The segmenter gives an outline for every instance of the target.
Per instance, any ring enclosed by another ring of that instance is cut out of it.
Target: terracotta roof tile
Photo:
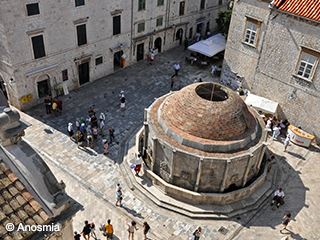
[[[32,205],[27,204],[24,206],[24,210],[28,213],[29,216],[33,216],[36,212],[31,206]]]
[[[307,0],[303,1],[299,0],[276,0],[274,4],[274,6],[278,8],[280,10],[284,11],[300,16],[311,19],[316,21],[320,21],[320,1],[318,0]]]
[[[6,187],[7,187],[12,183],[8,177],[4,174],[3,173],[0,177],[0,182]]]
[[[38,213],[45,222],[49,219],[49,216],[45,213],[43,209],[41,209]]]
[[[4,226],[0,224],[0,238],[2,238],[6,233],[7,232]]]
[[[0,212],[0,223],[4,218],[5,220],[6,216],[1,210]]]
[[[9,170],[5,172],[6,176],[12,181],[10,182],[13,182],[19,179],[11,170]]]
[[[5,187],[0,181],[0,191],[5,188]]]
[[[9,203],[12,209],[16,210],[21,207],[19,203],[14,199],[11,199]]]
[[[42,209],[41,205],[36,201],[33,199],[29,201],[29,203],[35,210],[37,212],[41,209]]]
[[[14,186],[10,185],[9,187],[8,185],[8,189],[12,196],[16,196],[19,192]]]
[[[35,221],[34,223],[33,219],[30,218],[25,221],[26,225],[35,225]]]
[[[12,237],[7,235],[7,236],[4,237],[3,240],[14,240]]]
[[[23,197],[22,195],[18,194],[19,195],[15,196],[16,200],[18,201],[21,206],[22,206],[27,202]]]
[[[6,190],[3,190],[1,195],[2,195],[3,198],[7,201],[9,201],[12,197],[12,196],[9,192],[9,191],[5,189]]]
[[[11,214],[13,211],[13,209],[7,204],[6,204],[2,206],[2,211],[7,215]]]
[[[22,222],[20,218],[16,215],[15,214],[11,214],[10,217],[11,222],[15,224],[16,225],[20,224]]]
[[[13,239],[15,240],[19,240],[25,238],[18,232],[15,231],[11,233]]]
[[[18,180],[14,182],[14,186],[20,191],[23,191],[21,190],[25,189],[24,185]]]
[[[33,220],[39,225],[43,224],[44,222],[44,221],[38,214],[34,216],[33,215]]]
[[[21,193],[22,195],[26,201],[31,201],[29,200],[33,199],[33,196],[26,190],[25,190],[21,191]]]
[[[6,170],[10,170],[10,169],[2,160],[0,163],[0,170],[4,172],[8,171]]]
[[[23,210],[21,209],[17,211],[17,214],[22,221],[24,221],[29,217],[28,214]]]
[[[4,198],[0,195],[0,206],[5,202]]]

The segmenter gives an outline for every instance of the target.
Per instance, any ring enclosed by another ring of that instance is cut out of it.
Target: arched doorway
[[[182,43],[183,29],[181,28],[177,30],[176,35],[176,40],[179,40],[179,45],[183,44]]]
[[[45,97],[51,94],[50,78],[49,77],[47,74],[45,74],[38,77],[37,81],[38,97],[41,98]]]
[[[161,51],[162,41],[161,37],[158,37],[155,41],[154,45],[156,49],[157,48],[158,49],[158,53],[162,52]]]

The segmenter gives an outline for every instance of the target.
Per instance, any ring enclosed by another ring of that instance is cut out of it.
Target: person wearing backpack
[[[150,229],[150,227],[148,223],[146,222],[144,222],[143,227],[143,229],[144,239],[147,240],[147,234]]]
[[[91,239],[90,238],[90,235],[89,235],[91,231],[91,226],[86,219],[85,224],[85,225],[81,233],[79,234],[83,234],[83,237],[87,240]]]
[[[80,150],[80,146],[83,147],[82,143],[84,140],[84,136],[82,132],[80,131],[78,131],[76,137],[77,137],[78,147]]]
[[[107,239],[108,240],[113,240],[113,224],[112,226],[111,221],[109,218],[107,221],[107,224],[105,224],[105,229],[106,235],[105,235]]]

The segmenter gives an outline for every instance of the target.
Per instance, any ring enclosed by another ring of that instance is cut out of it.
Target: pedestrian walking
[[[87,116],[85,120],[86,120],[86,124],[85,122],[86,126],[87,127],[91,125],[91,117],[89,116]]]
[[[127,220],[126,218],[126,225],[128,226],[127,228],[128,234],[129,232],[128,236],[128,240],[130,240],[130,235],[132,240],[134,239],[134,230],[136,230],[137,232],[138,228],[136,226],[136,222],[134,221],[132,221],[130,225]]]
[[[180,81],[178,88],[178,90],[181,90],[183,87],[182,81]]]
[[[281,238],[281,240],[289,240],[289,236],[284,236],[286,237]]]
[[[287,213],[283,218],[282,225],[283,223],[283,226],[281,230],[280,231],[281,234],[283,230],[286,229],[287,226],[291,219],[290,220],[291,216],[291,213]]]
[[[178,76],[178,73],[180,69],[180,67],[179,63],[176,63],[174,66],[175,71],[175,75]]]
[[[290,134],[288,133],[284,142],[284,150],[283,151],[285,152],[289,144],[290,140]]]
[[[103,141],[104,155],[105,155],[109,153],[108,148],[108,141],[105,139],[103,139]]]
[[[87,147],[89,147],[90,146],[93,150],[93,137],[91,133],[88,133],[87,136]]]
[[[280,133],[281,128],[280,127],[280,123],[277,123],[276,126],[273,127],[273,133],[272,140],[277,139],[277,138]]]
[[[188,46],[189,42],[188,44],[188,38],[185,38],[184,45],[184,50],[187,50]]]
[[[85,221],[85,225],[81,233],[79,234],[83,234],[83,237],[87,240],[91,239],[90,238],[90,235],[89,235],[91,231],[91,227],[87,220]]]
[[[200,227],[198,227],[193,234],[194,236],[194,240],[199,240],[200,238],[202,228]]]
[[[51,114],[51,102],[49,98],[49,96],[47,96],[44,101],[45,108],[46,110],[46,114]]]
[[[73,125],[70,121],[68,124],[68,131],[70,139],[74,138]]]
[[[83,134],[84,136],[86,132],[86,130],[85,123],[81,123],[80,130]]]
[[[61,99],[59,97],[57,100],[57,106],[58,110],[62,115],[63,111],[63,103]]]
[[[111,221],[109,218],[107,221],[107,224],[105,224],[106,236],[107,240],[113,240],[113,224],[112,226]]]
[[[103,119],[104,123],[106,118],[105,115],[105,114],[101,112],[99,119]]]
[[[88,112],[90,117],[93,115],[95,115],[95,111],[93,107],[94,106],[90,106],[89,111]]]
[[[142,160],[143,162],[141,154],[139,153],[137,158],[135,160],[135,167],[134,169],[136,173],[136,176],[140,176],[139,175],[141,168]]]
[[[93,115],[95,114],[91,115],[91,126],[94,127],[94,126],[98,128],[98,121],[95,115]]]
[[[217,67],[214,63],[211,68],[211,75],[214,76],[216,72],[217,68]]]
[[[123,97],[125,97],[123,89],[122,92],[121,90],[119,94],[118,97],[119,95],[119,100]]]
[[[118,206],[118,201],[120,205],[121,208],[122,206],[122,198],[123,200],[122,194],[122,190],[119,183],[118,182],[116,189],[116,200],[117,198],[115,205]]]
[[[93,137],[94,141],[97,141],[98,135],[98,130],[96,126],[94,126],[92,132]]]
[[[151,50],[151,52],[150,56],[151,54],[150,59],[151,61],[150,62],[151,66],[153,64],[155,56],[155,54],[153,50]]]
[[[177,79],[175,75],[175,74],[171,76],[171,88],[170,88],[172,91],[174,84],[175,80]]]
[[[196,79],[195,77],[194,83],[197,83],[198,81],[197,77]]]
[[[53,113],[56,118],[57,115],[58,108],[57,101],[57,100],[55,99],[52,105],[52,107]]]
[[[91,222],[90,227],[91,225],[91,229],[90,234],[91,232],[91,237],[92,237],[97,240],[97,238],[95,232],[95,226],[94,222]]]
[[[125,97],[123,97],[125,96],[121,97],[120,102],[120,107],[123,112],[125,109]]]
[[[83,132],[79,131],[78,130],[76,137],[77,137],[78,147],[80,150],[80,146],[83,147],[84,136]]]
[[[104,119],[100,119],[100,134],[103,136],[105,136],[104,127],[105,129],[105,124],[103,120]]]
[[[80,124],[81,126],[80,119],[78,118],[76,118],[76,125],[78,132],[80,129]]]
[[[149,66],[150,62],[150,57],[151,56],[147,55],[147,66]]]
[[[148,223],[146,222],[144,222],[143,227],[143,229],[144,239],[147,240],[147,234],[150,229],[150,227]]]
[[[111,126],[109,130],[110,144],[111,144],[115,137],[114,136],[114,130]]]
[[[277,208],[279,208],[279,206],[284,204],[284,199],[285,195],[282,189],[281,187],[279,190],[275,191],[274,195],[271,205],[272,207],[275,202],[277,204]]]
[[[75,231],[74,234],[74,240],[80,240],[81,235],[76,232],[78,231]]]

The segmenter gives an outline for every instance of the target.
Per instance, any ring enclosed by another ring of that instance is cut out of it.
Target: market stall
[[[315,137],[315,136],[312,135],[304,131],[303,130],[292,125],[289,125],[288,130],[288,134],[290,134],[290,141],[300,146],[309,147],[310,147]]]
[[[192,45],[188,47],[188,50],[196,52],[204,55],[208,57],[212,57],[217,54],[225,50],[226,46],[226,38],[219,33],[211,37],[201,41],[197,42]]]
[[[253,107],[254,109],[262,111],[264,113],[273,114],[271,115],[277,116],[278,103],[262,97],[249,93],[245,101],[246,104]]]

